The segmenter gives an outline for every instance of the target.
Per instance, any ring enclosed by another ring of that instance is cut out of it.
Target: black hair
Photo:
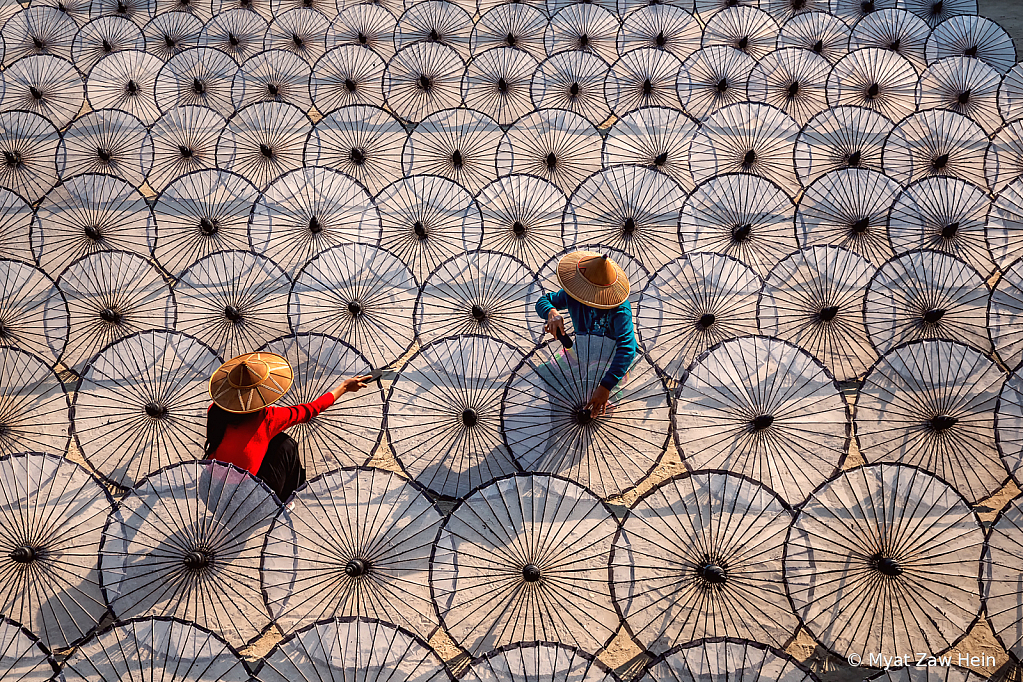
[[[243,414],[229,412],[213,404],[208,412],[206,441],[204,448],[204,455],[205,459],[211,459],[222,441],[229,425],[237,425],[259,416],[260,411]]]

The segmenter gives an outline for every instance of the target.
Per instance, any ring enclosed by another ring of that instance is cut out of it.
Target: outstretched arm
[[[366,386],[366,382],[372,378],[368,375],[351,377],[345,380],[331,391],[335,400],[339,399],[344,394],[358,391]]]

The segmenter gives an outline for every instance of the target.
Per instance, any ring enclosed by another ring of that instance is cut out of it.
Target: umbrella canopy
[[[877,266],[893,255],[887,229],[889,214],[901,188],[895,179],[876,171],[854,168],[833,171],[821,176],[808,187],[800,200],[795,219],[796,234],[801,246],[834,245],[853,251]]]
[[[777,22],[766,12],[751,5],[734,5],[716,13],[706,21],[703,34],[702,44],[704,48],[718,45],[727,46],[740,51],[759,61],[775,50],[780,28]]]
[[[470,46],[473,57],[478,57],[488,50],[501,47],[514,47],[527,53],[538,61],[544,59],[547,55],[544,43],[544,33],[548,22],[546,17],[542,11],[525,3],[499,4],[483,14],[477,22],[470,37]]]
[[[516,369],[508,384],[504,398],[502,421],[506,443],[523,470],[563,475],[586,486],[602,498],[620,495],[633,488],[655,467],[667,445],[670,417],[667,391],[650,362],[638,354],[626,376],[611,391],[608,413],[596,418],[585,408],[593,391],[608,371],[616,350],[614,339],[586,334],[576,337],[574,348],[566,351],[555,341],[539,347]]]
[[[422,485],[438,497],[459,498],[492,479],[517,471],[518,467],[503,441],[500,416],[502,396],[509,377],[524,356],[516,347],[497,338],[475,335],[464,335],[441,339],[426,345],[402,368],[388,396],[388,442],[399,464]]]
[[[168,12],[156,16],[143,27],[143,33],[146,42],[145,47],[146,51],[165,61],[181,51],[203,45],[203,25],[202,20],[190,14],[183,12]]]
[[[897,254],[920,248],[934,249],[960,258],[987,277],[995,269],[985,235],[985,229],[991,201],[987,194],[978,186],[957,178],[941,177],[929,177],[911,184],[901,193],[892,208],[888,228],[892,246]]]
[[[203,459],[206,415],[209,403],[208,380],[223,362],[213,351],[193,338],[179,332],[145,331],[116,341],[96,355],[84,369],[78,383],[73,404],[76,445],[92,466],[109,482],[123,488],[131,487],[144,476],[165,466],[190,459]]]
[[[1023,178],[1018,178],[1008,185],[998,194],[987,215],[986,234],[987,245],[997,267],[1007,269],[1018,257],[1023,256],[1023,208]]]
[[[217,251],[193,263],[182,272],[174,288],[179,310],[177,329],[192,335],[208,345],[221,357],[230,358],[254,350],[271,340],[290,333],[287,310],[291,278],[269,258],[247,251]]]
[[[489,116],[505,127],[519,118],[531,112],[534,108],[531,96],[531,80],[538,66],[537,60],[530,53],[511,47],[497,47],[480,53],[467,65],[462,84],[462,92],[466,106]],[[526,7],[522,5],[506,5],[502,7]]]
[[[686,60],[698,48],[702,35],[702,29],[699,22],[692,14],[681,7],[670,4],[644,4],[624,17],[618,37],[618,52],[623,55],[632,50],[640,48],[656,48],[668,51],[681,60]]]
[[[218,168],[238,173],[262,190],[286,173],[302,167],[304,146],[311,129],[311,123],[305,112],[292,104],[273,101],[252,104],[236,112],[221,133],[216,149],[216,164]]]
[[[925,339],[954,339],[986,352],[992,351],[985,320],[990,293],[982,275],[965,262],[951,255],[930,250],[908,252],[883,264],[872,278],[864,301],[863,316],[873,346],[882,354],[903,343]]]
[[[567,49],[552,56],[540,64],[532,78],[531,92],[534,108],[538,110],[553,109],[565,109],[580,115],[599,127],[612,113],[605,98],[604,83],[609,74],[609,65],[598,55],[576,49]]]
[[[376,243],[380,234],[380,217],[366,189],[345,174],[323,167],[305,166],[274,181],[254,204],[249,232],[252,246],[256,252],[272,259],[292,275],[318,254],[331,247],[348,242]]]
[[[916,91],[918,82],[916,69],[908,59],[891,50],[878,47],[868,47],[854,50],[837,62],[828,77],[827,90],[828,103],[832,106],[848,105],[862,107],[875,111],[894,121],[898,121],[917,110]]]
[[[640,342],[659,371],[676,381],[680,381],[696,356],[722,340],[757,333],[756,306],[762,282],[753,270],[734,258],[716,253],[694,253],[669,263],[654,274],[642,292],[635,313],[635,324]]]
[[[303,466],[311,477],[346,466],[361,466],[367,462],[380,439],[383,428],[384,404],[382,390],[372,385],[354,394],[348,393],[335,402],[332,408],[306,423],[291,428],[287,431],[298,443],[298,450]],[[272,341],[259,350],[278,354],[287,359],[293,371],[294,379],[289,392],[276,404],[283,407],[312,402],[337,386],[347,377],[367,375],[374,368],[363,355],[343,341],[319,334],[297,334]]]
[[[470,14],[456,3],[443,0],[420,0],[410,4],[397,22],[393,37],[395,48],[399,50],[416,42],[424,41],[442,44],[455,50],[464,61],[470,57],[470,35],[473,29],[473,22]]]
[[[885,140],[895,124],[882,115],[870,109],[852,106],[840,106],[828,109],[818,114],[805,124],[797,140],[794,154],[796,171],[802,184],[807,186],[829,171],[847,168],[861,168],[882,172],[882,153]]]
[[[749,76],[756,63],[754,58],[743,52],[724,45],[718,45],[694,51],[684,62],[679,72],[677,87],[679,98],[686,112],[695,118],[702,121],[724,107],[746,101],[746,87]]]
[[[186,106],[201,106],[213,109],[226,118],[234,113],[236,106],[232,106],[231,95],[232,83],[238,71],[238,65],[229,55],[210,47],[203,47],[184,50],[173,56],[160,70],[155,90],[157,105],[164,114],[175,108]]]
[[[1016,65],[1006,73],[999,91],[999,108],[1004,121],[1013,121],[1023,116],[1023,66]]]
[[[729,255],[752,267],[761,276],[766,276],[776,263],[798,248],[792,226],[795,207],[784,190],[765,178],[746,174],[723,174],[709,179],[695,189],[683,205],[679,219],[679,233],[682,246],[687,253],[711,252]]]
[[[127,50],[114,53],[100,60],[91,70],[86,85],[87,94],[90,106],[95,109],[102,108],[119,109],[128,112],[149,126],[162,115],[156,100],[155,88],[158,75],[164,64],[157,56],[141,51]]]
[[[3,23],[6,64],[11,64],[21,58],[32,55],[52,55],[71,60],[73,39],[78,31],[78,25],[70,16],[54,7],[34,6],[19,11]]]
[[[667,652],[673,647],[703,637],[743,637],[783,647],[793,636],[799,622],[785,595],[782,565],[785,537],[793,517],[783,501],[770,490],[753,481],[731,473],[713,472],[672,477],[649,491],[631,507],[616,538],[611,559],[611,583],[616,606],[632,636],[654,655]]]
[[[566,50],[577,50],[596,55],[609,64],[617,60],[618,54],[616,40],[620,26],[620,22],[614,10],[603,7],[596,3],[570,3],[554,12],[543,38],[548,56]]]
[[[236,174],[217,170],[203,170],[192,172],[177,179],[164,189],[154,207],[157,229],[154,256],[163,268],[174,277],[179,277],[193,263],[218,251],[245,249],[249,247],[249,218],[259,192],[248,181]]]
[[[498,149],[497,164],[498,176],[521,173],[536,175],[554,184],[567,194],[573,192],[587,177],[601,169],[601,153],[602,139],[595,127],[581,116],[568,110],[548,109],[529,113],[514,123],[507,131]]]
[[[977,123],[990,135],[997,131],[1003,123],[998,108],[998,91],[1001,81],[1001,74],[992,67],[977,59],[960,56],[952,56],[933,62],[920,76],[917,93],[918,109],[922,111],[929,109],[946,109],[962,114]]]
[[[78,114],[85,99],[82,76],[76,67],[64,59],[50,55],[37,55],[24,58],[6,68],[3,75],[3,85],[0,89],[3,95],[3,108],[17,114],[29,111],[46,118],[55,126],[63,128]]]
[[[97,0],[92,3],[90,10],[90,18],[95,18],[101,16],[116,16],[129,19],[141,27],[153,17],[156,9],[156,3],[143,0]]]
[[[506,254],[519,260],[536,273],[552,253],[560,253],[564,248],[562,233],[562,217],[568,200],[562,191],[546,180],[526,174],[513,174],[501,177],[482,189],[477,197],[483,220],[483,235],[481,248]]]
[[[185,106],[172,109],[151,126],[150,131],[154,152],[153,163],[147,181],[153,191],[163,191],[171,182],[191,172],[216,168],[216,144],[227,121],[213,110],[194,106]]]
[[[895,9],[886,7],[866,15],[853,26],[848,49],[853,51],[863,48],[879,48],[892,51],[908,59],[918,71],[923,71],[927,64],[925,53],[925,45],[931,31],[926,22],[914,14],[902,8]]]
[[[847,470],[817,490],[801,509],[791,529],[786,547],[785,574],[790,598],[804,625],[823,645],[840,656],[862,652],[908,650],[923,647],[936,654],[948,649],[966,633],[981,609],[978,576],[984,534],[974,514],[960,495],[943,481],[913,467],[885,464]]]
[[[952,17],[963,15],[976,15],[978,10],[977,0],[904,0],[900,3],[900,7],[923,19],[932,29]]]
[[[766,674],[775,679],[796,682],[817,682],[818,678],[793,658],[781,650],[751,641],[732,639],[704,639],[678,646],[656,659],[648,668],[640,682],[687,682],[698,679],[710,682],[744,682],[762,679]]]
[[[495,158],[503,133],[497,122],[483,113],[465,109],[449,109],[429,116],[422,121],[409,136],[403,152],[403,163],[406,175],[423,174],[441,175],[455,182],[475,196],[485,185],[496,179]]]
[[[355,105],[337,109],[319,121],[310,133],[305,149],[305,160],[306,164],[326,166],[343,172],[362,183],[374,196],[397,177],[402,175],[402,151],[407,139],[407,133],[399,121],[391,114],[383,109],[362,105]]]
[[[1007,124],[996,133],[986,154],[985,167],[987,183],[993,192],[999,192],[1012,181],[1023,174],[1023,121],[1017,120]]]
[[[45,117],[25,111],[0,112],[0,153],[3,157],[3,162],[0,166],[0,186],[7,189],[34,204],[42,198],[58,181],[55,158],[61,135]],[[4,249],[10,249],[14,245],[5,245]],[[22,240],[21,245],[28,243]]]
[[[695,360],[678,393],[675,409],[675,442],[689,470],[722,469],[747,476],[770,487],[786,504],[800,504],[815,488],[838,471],[850,440],[849,410],[831,373],[807,351],[784,341],[761,336],[750,336],[722,342]]]
[[[71,682],[114,682],[127,679],[158,679],[168,682],[245,682],[250,679],[244,662],[232,646],[204,627],[175,618],[154,616],[121,621],[88,639],[67,659],[62,669],[63,678]]]
[[[84,0],[71,0],[65,3],[54,0],[33,0],[29,6],[46,6],[60,9],[75,21],[78,26],[83,26],[90,21],[89,12],[91,3]],[[4,23],[8,18],[21,9],[20,3],[7,0],[0,11],[0,26]]]
[[[380,212],[382,227],[380,246],[389,250],[411,269],[418,282],[423,282],[441,263],[454,256],[477,247],[481,240],[482,222],[479,208],[469,192],[454,182],[440,176],[414,175],[396,181],[382,190],[376,197],[376,205]]]
[[[760,8],[766,11],[780,23],[786,22],[797,16],[807,13],[814,13],[827,12],[829,8],[829,0],[761,0]]]
[[[977,59],[992,67],[1002,76],[1016,65],[1016,52],[1012,39],[1004,29],[992,20],[977,15],[963,15],[949,18],[936,26],[927,40],[925,51],[928,64],[950,56],[965,56]]]
[[[751,100],[765,102],[781,109],[791,116],[801,125],[806,123],[814,116],[828,108],[826,86],[831,65],[826,59],[810,50],[796,47],[786,47],[773,52],[763,58],[751,72],[747,92]]]
[[[31,249],[30,230],[34,216],[33,209],[26,200],[17,194],[5,188],[0,187],[0,257],[28,262],[33,262],[35,258]]]
[[[1023,335],[1019,326],[1023,316],[1023,261],[1018,260],[1007,268],[992,290],[987,315],[987,330],[999,358],[1008,368],[1017,368],[1023,361]]]
[[[699,130],[699,124],[693,119],[677,109],[665,107],[644,107],[623,115],[611,127],[605,140],[602,154],[604,165],[631,164],[653,166],[670,177],[686,191],[692,191],[693,186],[688,154],[690,142]]]
[[[613,66],[607,76],[604,86],[605,97],[609,107],[619,117],[639,107],[661,106],[677,108],[679,104],[676,86],[679,71],[682,63],[679,58],[667,51],[651,48],[638,48],[622,56]]]
[[[263,40],[268,28],[268,22],[256,12],[243,9],[234,9],[217,14],[203,27],[200,43],[204,46],[219,50],[232,57],[239,65],[263,50]]]
[[[77,259],[111,249],[120,249],[148,257],[152,249],[155,236],[155,227],[151,210],[142,195],[125,181],[109,175],[99,174],[87,174],[68,178],[43,199],[37,209],[35,225],[31,235],[33,250],[37,256],[40,266],[52,276],[58,275]]]
[[[893,462],[918,466],[947,480],[968,501],[981,500],[1003,486],[1008,476],[995,448],[994,407],[1006,376],[994,362],[974,348],[953,341],[925,340],[899,346],[883,356],[867,376],[856,400],[856,429],[861,453],[868,462]]]
[[[850,381],[860,377],[877,358],[869,340],[863,318],[863,299],[876,269],[870,262],[853,252],[836,246],[815,246],[796,252],[777,265],[766,279],[757,310],[757,316],[761,333],[788,341],[809,351],[840,381]]]
[[[439,511],[417,485],[390,471],[363,467],[349,467],[317,477],[298,489],[292,499],[295,507],[279,514],[268,533],[260,570],[266,602],[278,626],[287,634],[326,618],[358,616],[398,624],[426,638],[437,628],[437,617],[430,600],[429,576],[432,546],[444,519]]]
[[[354,4],[342,10],[332,22],[326,37],[326,46],[328,50],[347,45],[366,47],[386,61],[394,54],[393,36],[396,25],[396,15],[391,13],[384,5],[389,3],[364,3]],[[401,9],[395,8],[400,15]]]
[[[60,455],[65,453],[70,442],[69,401],[62,383],[50,368],[50,363],[27,351],[8,347],[0,347],[0,376],[3,380],[0,390],[0,456],[29,451]]]
[[[966,117],[951,111],[937,109],[924,111],[908,116],[893,129],[886,142],[883,154],[883,164],[887,173],[902,185],[906,185],[923,177],[934,176],[950,176],[973,182],[984,179],[983,160],[988,144],[987,135],[977,123]]]
[[[841,18],[823,11],[796,14],[781,26],[778,41],[778,48],[794,47],[812,51],[824,57],[830,64],[834,64],[847,54],[851,29]]]
[[[408,630],[373,619],[358,617],[347,617],[324,620],[308,626],[277,644],[263,659],[257,673],[260,682],[317,682],[328,679],[358,679],[362,676],[374,676],[379,679],[410,681],[452,682],[453,678],[443,662],[427,643]]]
[[[65,648],[80,641],[92,631],[108,611],[100,588],[98,570],[98,554],[103,526],[112,504],[109,494],[84,468],[63,457],[32,452],[0,457],[0,488],[4,500],[0,507],[0,532],[3,548],[0,563],[3,579],[0,583],[0,610],[32,631],[50,648]]]
[[[112,342],[139,331],[150,329],[173,329],[176,317],[176,307],[173,294],[158,270],[149,262],[138,255],[123,251],[102,251],[77,259],[62,272],[56,283],[68,302],[70,325],[68,343],[61,360],[64,365],[75,372],[80,372],[93,356]]]
[[[380,106],[384,103],[383,88],[384,60],[378,55],[357,45],[340,45],[324,54],[315,64],[308,84],[308,88],[312,101],[319,112],[328,112],[343,106],[362,105]]]
[[[554,475],[518,474],[496,480],[465,497],[446,518],[434,550],[430,577],[436,607],[446,631],[472,655],[514,642],[542,640],[545,636],[566,645],[594,652],[611,640],[620,622],[612,605],[607,569],[617,523],[610,509],[586,488]]]
[[[42,682],[53,679],[59,670],[56,661],[51,655],[47,647],[40,642],[38,637],[10,619],[0,617],[0,672],[5,678],[17,680],[21,682]]]
[[[595,657],[579,649],[554,642],[527,642],[507,645],[486,653],[471,664],[464,677],[467,682],[552,682],[569,679],[584,682],[616,682],[619,678]]]
[[[263,46],[263,50],[286,50],[294,53],[311,65],[325,52],[325,40],[330,24],[330,19],[314,9],[304,5],[281,13],[274,13],[265,36]]]
[[[274,493],[258,479],[232,465],[211,461],[177,463],[147,476],[122,498],[106,524],[100,553],[100,571],[103,590],[116,617],[127,618],[159,614],[190,621],[217,634],[233,646],[241,646],[257,637],[272,623],[260,592],[259,564],[262,546],[275,515],[281,510]]]
[[[981,575],[985,612],[991,623],[994,633],[1005,649],[1011,652],[1017,660],[1023,657],[1023,642],[1020,637],[1021,621],[1018,604],[1018,587],[1019,573],[1017,569],[1023,557],[1023,504],[1017,500],[1000,513],[992,526],[988,536],[982,561]]]
[[[273,19],[274,14],[271,10],[271,0],[213,0],[212,5],[213,15],[217,16],[232,10],[239,9],[255,14],[259,16],[268,22]]]
[[[53,366],[59,361],[68,339],[69,314],[66,300],[51,278],[42,271],[24,262],[16,260],[0,259],[0,344],[30,350],[41,355]]]
[[[876,14],[882,11],[896,8],[898,4],[897,0],[869,0],[865,3],[861,0],[830,0],[830,12],[844,21],[851,27],[855,27],[863,19]]]
[[[71,60],[84,73],[88,73],[99,60],[111,53],[124,50],[146,50],[146,40],[140,28],[130,20],[115,16],[107,16],[95,19],[85,24],[75,36],[71,52]]]
[[[411,123],[417,123],[429,115],[448,108],[457,107],[461,102],[461,82],[465,69],[463,60],[454,49],[439,43],[416,42],[400,50],[388,61],[384,76],[384,94],[387,105],[399,117]]]
[[[325,251],[310,261],[296,277],[290,294],[289,315],[292,327],[298,332],[319,332],[336,337],[363,354],[373,368],[388,366],[406,353],[414,340],[413,313],[420,287],[410,270],[392,252],[363,244],[344,244]]]
[[[59,175],[64,178],[86,173],[102,173],[119,177],[134,187],[141,187],[153,163],[153,144],[146,126],[134,116],[123,111],[106,109],[90,112],[75,120],[64,132],[57,154]]]
[[[287,102],[305,111],[313,107],[309,89],[311,73],[311,66],[296,54],[281,50],[267,50],[251,57],[230,72],[233,77],[233,84],[231,88],[231,97],[235,110],[259,102]],[[227,59],[228,64],[234,66],[233,60]]]

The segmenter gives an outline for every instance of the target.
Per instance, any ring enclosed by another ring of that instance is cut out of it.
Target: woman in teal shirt
[[[577,251],[562,257],[556,272],[563,289],[542,296],[536,303],[536,313],[546,321],[545,330],[556,337],[564,334],[564,319],[558,311],[567,309],[572,320],[577,335],[591,335],[609,337],[616,342],[616,351],[609,368],[594,391],[584,409],[589,409],[594,417],[604,415],[611,392],[623,378],[633,363],[637,352],[631,306],[628,300],[630,286],[624,271],[607,257],[593,252]]]

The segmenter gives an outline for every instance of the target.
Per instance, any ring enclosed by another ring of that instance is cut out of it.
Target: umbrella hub
[[[179,145],[178,149],[180,154],[183,158],[188,159],[192,157],[195,151],[184,145]]]
[[[874,0],[865,0],[860,3],[860,9],[863,14],[867,14],[871,13],[875,11],[875,4]]]
[[[119,325],[123,318],[123,316],[120,311],[113,307],[105,307],[99,313],[99,317],[105,322],[111,325]]]
[[[869,217],[863,217],[853,222],[850,226],[850,230],[855,234],[861,234],[867,231],[869,227]]]
[[[552,172],[556,169],[557,163],[557,158],[553,152],[552,152],[547,155],[545,162],[548,172]]]
[[[822,38],[814,44],[812,48],[813,51],[818,54],[822,54],[824,48],[824,44]]]
[[[312,234],[319,234],[323,232],[324,228],[322,224],[316,216],[311,216],[308,222],[308,228]]]
[[[186,553],[183,559],[184,566],[193,571],[200,571],[210,566],[213,561],[213,555],[207,551],[195,549]]]
[[[228,36],[229,43],[236,48],[240,43],[240,39],[233,33],[229,33]]]
[[[792,0],[791,4],[792,10],[801,10],[805,8],[806,4],[806,0]]]
[[[701,315],[696,324],[697,328],[702,331],[706,331],[716,323],[716,316],[712,313],[707,312]]]
[[[650,79],[646,78],[643,83],[642,88],[644,95],[652,95],[653,87]]]
[[[935,16],[942,15],[944,8],[944,0],[938,0],[932,4],[930,10],[931,15]]]
[[[940,322],[946,312],[944,309],[936,308],[932,308],[924,312],[922,316],[924,322],[930,325],[934,325]]]
[[[936,415],[931,417],[928,423],[932,431],[939,434],[953,427],[958,422],[958,418],[947,415]]]
[[[84,233],[86,237],[92,241],[99,241],[101,238],[101,234],[98,226],[93,225],[89,225],[84,228]]]
[[[358,578],[365,575],[370,570],[370,564],[367,560],[359,558],[353,558],[346,563],[344,571],[347,576],[351,578]]]
[[[817,314],[818,319],[823,322],[832,322],[838,313],[840,307],[832,305],[833,306],[827,306],[820,309]]]
[[[206,87],[203,81],[197,77],[193,78],[192,87],[193,92],[197,95],[203,95],[206,91]]]
[[[366,160],[366,155],[364,150],[360,148],[353,147],[349,154],[349,158],[351,162],[358,166],[360,166],[364,164]]]
[[[226,319],[235,324],[241,323],[243,319],[243,316],[240,310],[236,307],[232,305],[226,305],[224,309],[224,314]]]
[[[487,319],[488,315],[487,311],[483,307],[478,304],[473,304],[471,307],[471,314],[475,321],[479,323],[483,323]]]
[[[789,99],[797,97],[800,91],[800,85],[797,81],[793,81],[788,88],[788,95]]]
[[[31,85],[29,88],[30,93],[34,99],[38,101],[43,99],[43,94],[35,85]]]
[[[506,45],[514,47],[517,43],[517,39],[510,31],[505,37],[505,41]]]
[[[716,563],[709,561],[697,567],[697,574],[707,583],[711,585],[719,585],[725,583],[727,579],[727,575],[725,569]]]
[[[591,410],[585,409],[585,405],[581,405],[575,409],[573,413],[573,419],[576,424],[580,426],[586,426],[590,424],[594,421]]]
[[[738,6],[739,2],[739,0],[727,0],[726,5],[728,7],[734,7]]]
[[[462,153],[457,149],[452,152],[451,158],[453,167],[457,170],[461,169],[464,163],[464,159]]]
[[[147,416],[153,419],[161,419],[167,415],[167,408],[163,405],[155,401],[149,401],[144,407]]]
[[[636,223],[634,217],[630,216],[625,219],[622,229],[623,235],[632,235],[636,230]]]
[[[436,28],[431,28],[427,39],[431,42],[438,42],[442,39]]]
[[[963,55],[967,57],[977,57],[978,51],[978,45],[973,45],[963,50]]]
[[[133,96],[137,95],[140,89],[138,85],[134,79],[129,79],[125,87],[125,91],[129,96]]]
[[[664,165],[667,162],[668,156],[666,151],[665,151],[658,154],[653,160],[653,165],[660,167]]]
[[[868,88],[866,92],[866,97],[868,100],[872,100],[876,98],[880,93],[880,86],[877,82],[873,82]]]
[[[959,105],[965,105],[969,103],[972,91],[970,88],[959,93],[957,99]]]
[[[774,420],[773,415],[767,414],[762,414],[756,416],[750,420],[750,426],[753,432],[760,432],[766,429],[772,425]]]
[[[364,310],[363,305],[358,300],[353,300],[347,303],[347,309],[349,313],[352,317],[357,317],[363,314]]]
[[[259,146],[260,153],[267,159],[272,159],[274,155],[273,150],[269,146],[262,142]]]
[[[105,163],[109,163],[112,158],[112,154],[111,150],[100,147],[101,148],[97,148],[97,154],[101,160]]]
[[[0,340],[9,339],[11,335],[10,331],[6,322],[2,319],[0,319]],[[0,435],[3,435],[5,428],[1,423],[0,426]]]
[[[719,93],[723,93],[727,90],[729,86],[728,82],[726,78],[721,78],[717,84],[716,88]]]
[[[110,53],[113,51],[113,47],[111,45],[108,41],[109,40],[104,39],[102,42],[102,47],[104,52],[106,53]]]
[[[935,171],[939,171],[943,169],[947,164],[949,160],[949,154],[945,153],[937,156],[933,158],[931,163],[932,167]]]
[[[589,43],[589,38],[587,34],[583,34],[579,36],[578,42],[580,49],[584,49],[588,47]]]
[[[174,49],[176,46],[176,41],[172,36],[168,34],[164,34],[164,43],[167,48]]]
[[[755,164],[757,163],[758,156],[755,150],[750,149],[744,154],[742,162],[743,167],[747,170]]]
[[[5,150],[3,153],[6,167],[13,169],[19,167],[23,164],[21,153],[13,150]]]
[[[425,240],[427,237],[427,231],[422,221],[416,221],[413,226],[413,231],[416,236],[421,240]]]
[[[36,36],[32,37],[34,48],[41,50],[45,48],[45,44],[43,40]]]
[[[300,49],[304,49],[304,42],[303,38],[296,33],[292,33],[292,41],[295,46]]]
[[[744,243],[750,241],[752,230],[752,224],[743,224],[739,225],[733,226],[731,233],[732,240],[737,243]]]
[[[569,88],[570,98],[574,99],[578,97],[580,93],[580,86],[578,82],[573,82]]]
[[[890,577],[898,577],[904,572],[904,568],[895,558],[881,555],[876,555],[872,559],[871,563],[874,568],[883,575]]]
[[[507,94],[509,87],[507,81],[502,77],[498,79],[497,86],[498,91],[503,94]]]
[[[128,14],[128,9],[127,5],[123,0],[119,0],[117,4],[117,13],[122,14]]]
[[[735,47],[740,50],[744,51],[748,48],[749,38],[748,36],[743,36],[737,40],[735,44]]]
[[[956,236],[960,225],[958,220],[947,225],[942,228],[941,233],[942,238],[949,240],[954,239]]]
[[[655,38],[655,44],[659,47],[663,47],[667,41],[663,31],[662,29]]]
[[[360,32],[357,36],[357,41],[362,45],[366,45],[368,42],[368,38],[365,34]]]
[[[350,78],[346,78],[344,82],[344,86],[348,92],[353,93],[358,89],[357,83]]]
[[[522,566],[522,572],[523,580],[529,583],[533,583],[538,582],[541,578],[541,571],[534,563],[530,563]]]
[[[27,543],[25,543],[17,547],[8,554],[9,558],[17,563],[26,564],[30,563],[39,558],[39,554],[38,549]]]
[[[272,82],[268,82],[266,86],[267,93],[272,97],[277,97],[280,92],[278,85]]]
[[[420,89],[425,92],[429,93],[433,87],[432,79],[428,76],[424,74],[419,77],[417,82]]]
[[[890,51],[897,52],[901,49],[901,40],[902,39],[898,38],[889,44],[888,48]]]
[[[218,231],[218,227],[215,221],[203,216],[200,220],[199,225],[201,233],[205,236],[212,236]]]
[[[862,154],[861,150],[856,150],[846,156],[845,161],[845,165],[849,167],[857,167],[860,165],[862,158]]]
[[[468,428],[474,427],[479,422],[479,416],[476,410],[471,408],[467,408],[462,411],[460,419],[463,425]]]

